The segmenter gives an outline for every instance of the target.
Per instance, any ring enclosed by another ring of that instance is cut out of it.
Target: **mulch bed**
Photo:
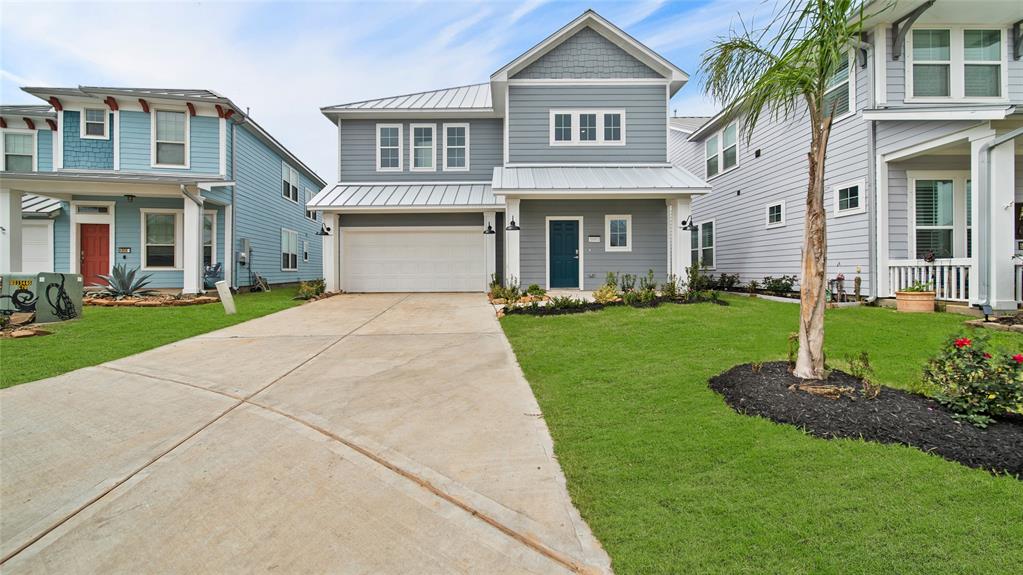
[[[785,362],[763,363],[758,374],[750,364],[739,365],[711,379],[708,386],[724,397],[727,404],[740,413],[765,417],[776,422],[794,425],[820,438],[862,438],[866,440],[907,445],[973,467],[1023,478],[1023,417],[1007,417],[981,428],[953,419],[947,410],[932,399],[900,390],[884,387],[878,397],[868,400],[863,397],[859,380],[844,372],[833,371],[825,384],[851,387],[853,392],[834,399],[788,388],[805,382],[790,373]]]
[[[620,298],[617,302],[603,304],[591,301],[569,307],[560,307],[549,303],[539,303],[535,305],[505,305],[500,315],[518,315],[551,316],[573,314],[600,310],[605,308],[626,306],[636,308],[653,308],[663,304],[677,304],[681,305],[699,303],[714,303],[720,305],[727,306],[729,302],[719,299],[703,299],[688,301],[678,298],[668,298],[660,296],[646,302],[637,302],[629,304],[622,302]]]

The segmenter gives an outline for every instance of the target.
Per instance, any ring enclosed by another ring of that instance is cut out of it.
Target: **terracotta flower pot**
[[[900,312],[923,313],[930,313],[934,312],[935,306],[935,299],[936,293],[932,291],[924,292],[916,292],[896,291],[897,309]]]

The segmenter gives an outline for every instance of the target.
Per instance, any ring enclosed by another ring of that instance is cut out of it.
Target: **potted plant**
[[[897,310],[903,312],[930,313],[934,311],[936,293],[931,287],[931,282],[916,282],[911,285],[901,290],[896,292]]]

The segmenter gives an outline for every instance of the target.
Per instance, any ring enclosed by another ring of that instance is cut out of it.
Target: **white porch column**
[[[202,205],[188,196],[182,198],[184,206],[183,220],[183,285],[182,292],[186,294],[194,294],[202,292],[202,249],[203,215]]]
[[[989,173],[991,180],[989,184],[990,195],[989,238],[990,261],[989,300],[994,310],[1015,310],[1017,306],[1015,300],[1015,259],[1015,233],[1014,210],[1015,190],[1014,141],[1011,140],[991,149]]]
[[[890,255],[889,232],[889,210],[888,187],[889,177],[888,164],[884,156],[878,155],[875,160],[876,164],[875,176],[876,192],[876,203],[874,207],[876,216],[876,272],[875,277],[877,284],[874,294],[879,298],[892,296],[889,265]]]
[[[0,189],[0,274],[14,273],[22,271],[22,219],[21,206],[22,192],[6,189]]]
[[[970,208],[972,216],[972,249],[969,274],[970,280],[968,288],[968,301],[971,306],[980,304],[981,266],[981,255],[989,241],[986,228],[982,223],[987,219],[982,216],[982,192],[985,188],[986,175],[981,158],[981,150],[984,144],[991,141],[994,135],[980,139],[970,140],[971,152],[971,191]]]
[[[223,273],[229,287],[235,287],[234,277],[233,273],[235,258],[235,253],[233,231],[233,206],[229,204],[224,209],[224,220],[225,224],[224,235],[223,258]]]
[[[686,269],[690,262],[690,234],[680,228],[691,215],[691,197],[684,198],[667,200],[668,204],[668,215],[669,219],[668,226],[669,256],[669,273],[674,274],[677,280],[686,280]]]
[[[489,285],[496,272],[496,211],[485,211],[483,214],[483,231],[486,231],[488,224],[495,232],[494,234],[483,234],[484,242],[484,251],[485,275],[484,287]]]
[[[337,249],[337,237],[339,233],[337,222],[337,215],[328,213],[322,213],[322,220],[324,225],[331,229],[331,233],[322,237],[322,252],[321,256],[323,275],[325,283],[325,290],[329,292],[339,291],[338,271],[339,255]]]
[[[509,231],[505,230],[505,267],[503,281],[507,284],[513,282],[517,283],[521,282],[520,265],[520,239],[521,231]],[[516,198],[506,198],[506,225],[510,225],[513,220],[519,226],[523,225],[520,219],[520,200]]]

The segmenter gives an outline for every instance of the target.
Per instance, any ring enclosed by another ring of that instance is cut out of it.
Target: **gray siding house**
[[[668,99],[686,84],[688,75],[591,10],[586,12],[493,74],[489,82],[326,107],[321,112],[338,127],[339,155],[338,183],[322,190],[307,206],[322,213],[333,234],[324,238],[324,274],[329,288],[355,292],[390,291],[484,291],[491,278],[554,289],[595,289],[609,272],[643,274],[652,269],[660,281],[669,274],[681,275],[688,262],[688,235],[681,229],[689,218],[691,199],[710,188],[699,178],[668,160]]]
[[[930,282],[942,300],[1014,310],[1023,299],[1023,269],[1017,256],[1023,253],[1023,148],[1018,139],[1023,122],[1023,37],[1020,33],[1023,4],[997,0],[953,1],[900,0],[868,21],[865,43],[850,50],[848,67],[835,77],[829,97],[839,102],[828,152],[825,192],[828,209],[828,275],[845,275],[847,292],[858,269],[863,281],[863,296],[884,298],[918,281]],[[805,115],[762,122],[749,141],[737,132],[737,119],[723,112],[696,127],[694,119],[671,119],[671,161],[708,181],[713,192],[693,201],[693,255],[717,273],[737,273],[744,282],[785,274],[799,275],[807,179],[808,119]],[[866,12],[884,4],[875,1]]]

